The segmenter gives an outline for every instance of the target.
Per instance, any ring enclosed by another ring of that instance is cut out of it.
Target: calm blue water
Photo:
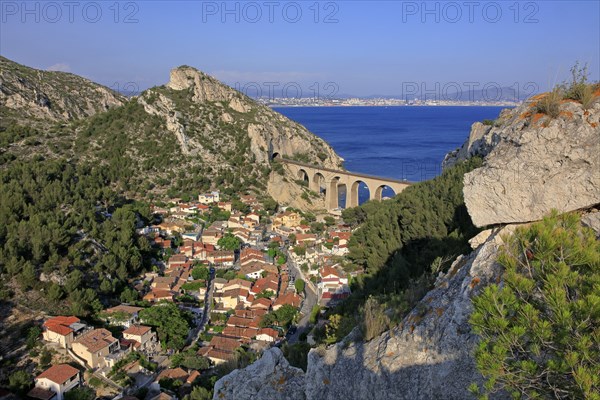
[[[420,181],[432,178],[441,173],[441,163],[446,153],[459,148],[468,137],[472,123],[486,119],[495,119],[503,107],[429,107],[282,107],[275,110],[307,127],[311,131],[327,141],[345,161],[344,166],[350,171],[412,181]],[[368,197],[368,192],[360,191],[361,202]]]

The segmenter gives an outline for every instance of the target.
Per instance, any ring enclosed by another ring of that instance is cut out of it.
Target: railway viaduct
[[[339,207],[338,200],[338,190],[340,186],[345,185],[346,189],[346,207],[354,207],[359,205],[359,188],[361,181],[368,187],[370,195],[370,200],[381,200],[383,190],[387,187],[392,189],[396,195],[412,184],[405,180],[400,180],[385,178],[363,174],[331,169],[304,163],[280,157],[275,157],[272,162],[280,162],[285,163],[292,172],[296,179],[307,181],[309,189],[317,193],[325,192],[327,209],[334,209]]]

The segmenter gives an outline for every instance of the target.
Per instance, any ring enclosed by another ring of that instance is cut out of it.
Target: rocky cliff
[[[480,226],[524,222],[538,220],[553,208],[563,212],[581,209],[600,203],[600,101],[594,102],[588,110],[579,103],[565,99],[560,106],[560,114],[556,119],[544,114],[536,113],[536,103],[541,100],[539,96],[514,109],[503,111],[492,127],[478,123],[474,124],[469,138],[460,150],[448,156],[445,161],[446,166],[458,160],[474,155],[479,155],[485,158],[484,166],[466,175],[464,181],[464,191],[465,203],[475,225]]]
[[[166,120],[168,129],[176,136],[184,154],[197,154],[212,161],[226,162],[226,156],[204,145],[209,141],[215,146],[229,148],[242,145],[248,140],[248,154],[257,165],[269,165],[273,154],[290,157],[301,154],[315,164],[336,168],[341,165],[341,160],[329,145],[320,138],[314,135],[301,125],[266,107],[204,73],[191,67],[183,66],[170,71],[170,80],[166,85],[150,89],[144,92],[138,100],[149,114],[158,115]]]
[[[597,102],[585,111],[579,103],[563,101],[558,119],[534,113],[536,98],[517,108],[503,111],[493,125],[474,124],[469,138],[463,147],[447,156],[444,165],[448,166],[475,155],[484,157],[484,166],[464,175],[464,196],[469,213],[478,226],[498,225],[480,233],[470,240],[473,253],[457,258],[447,273],[439,276],[434,287],[398,326],[367,343],[360,341],[357,329],[340,343],[324,348],[312,349],[309,354],[307,371],[303,374],[287,364],[279,349],[271,349],[252,368],[278,372],[278,379],[264,378],[240,370],[219,380],[215,387],[214,399],[372,399],[473,399],[467,388],[471,382],[482,382],[471,354],[478,337],[472,333],[468,322],[472,309],[471,299],[487,285],[502,282],[502,269],[496,262],[498,248],[502,245],[504,235],[510,235],[518,224],[539,219],[551,209],[566,211],[584,209],[581,223],[594,229],[600,238],[600,213],[593,207],[600,202],[600,130],[598,126],[600,106]],[[288,382],[287,375],[295,377]]]
[[[14,123],[45,126],[49,123],[84,118],[123,104],[126,98],[111,90],[82,77],[70,73],[38,70],[18,64],[0,56],[0,127]]]

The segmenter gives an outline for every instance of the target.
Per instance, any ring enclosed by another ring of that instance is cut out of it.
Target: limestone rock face
[[[73,74],[62,72],[38,70],[18,64],[0,56],[0,124],[7,125],[12,122],[28,125],[46,126],[50,123],[63,122],[87,117],[123,104],[126,99],[110,89]]]
[[[305,399],[304,390],[304,373],[300,368],[291,367],[279,348],[275,347],[265,351],[260,359],[246,368],[234,371],[216,382],[214,390],[214,399],[280,400]]]
[[[554,119],[542,114],[533,114],[533,103],[529,102],[502,114],[498,126],[485,126],[475,123],[469,139],[458,153],[446,157],[446,165],[472,155],[484,156],[485,162],[483,166],[465,175],[463,193],[468,211],[475,225],[479,227],[498,224],[516,223],[539,220],[553,209],[565,212],[585,208],[600,203],[600,101],[596,102],[590,110],[584,110],[580,104],[571,101],[562,103],[560,116]]]
[[[309,159],[311,163],[329,168],[339,168],[342,160],[325,141],[311,133],[307,129],[206,74],[191,67],[184,66],[172,69],[169,82],[165,86],[152,88],[143,93],[137,100],[149,114],[160,116],[166,123],[167,129],[176,137],[183,154],[201,159],[206,163],[225,169],[232,163],[232,154],[237,153],[235,165],[243,162],[255,168],[245,168],[244,173],[259,173],[271,167],[271,158],[275,153],[285,158],[301,154]],[[304,190],[294,182],[296,176],[281,176],[272,171],[267,182],[267,193],[281,204],[292,206],[307,210],[320,210],[325,208],[324,202],[319,199],[309,202],[301,198]]]
[[[272,173],[269,179],[267,187],[267,191],[270,196],[276,199],[283,204],[289,205],[291,207],[304,210],[319,211],[327,210],[324,194],[318,197],[309,196],[307,200],[302,197],[303,192],[305,189],[289,179],[276,173]],[[285,168],[287,176],[291,176],[292,172]]]
[[[467,389],[470,383],[481,381],[472,356],[472,349],[478,338],[471,332],[468,320],[472,310],[471,297],[487,285],[498,280],[500,275],[500,267],[495,263],[497,250],[501,243],[500,235],[506,230],[495,229],[484,244],[468,256],[461,256],[455,261],[447,274],[439,277],[436,286],[404,320],[400,325],[367,343],[355,341],[353,336],[358,335],[357,329],[343,341],[328,348],[314,349],[309,353],[307,370],[303,380],[301,372],[295,371],[291,376],[294,380],[287,394],[286,399],[329,400],[345,399],[376,400],[401,399],[411,400],[428,399],[472,399]],[[263,367],[255,364],[243,370],[232,373],[217,383],[214,399],[281,399],[280,394],[265,388],[261,396],[257,396],[256,387],[271,386],[275,378],[260,379],[261,385],[251,376]],[[263,363],[268,371],[272,370],[272,363],[269,359]]]
[[[436,286],[404,320],[402,324],[368,343],[337,344],[320,355],[318,350],[311,350],[306,378],[306,393],[308,399],[325,399],[330,400],[342,398],[361,399],[461,399],[470,398],[467,388],[470,383],[481,380],[472,358],[472,349],[478,338],[470,330],[468,320],[472,309],[471,298],[480,288],[494,281],[499,275],[499,268],[495,262],[497,246],[496,233],[482,246],[468,257],[459,257],[445,276],[438,278]]]

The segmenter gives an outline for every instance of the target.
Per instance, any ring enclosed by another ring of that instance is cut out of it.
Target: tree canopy
[[[145,324],[156,327],[159,339],[164,347],[172,349],[180,349],[184,346],[188,333],[190,327],[185,315],[176,305],[170,302],[163,302],[149,308],[144,309],[139,312],[140,320]]]
[[[235,250],[239,248],[241,243],[239,239],[231,233],[227,233],[222,237],[218,240],[217,244],[221,249],[228,250]]]
[[[600,243],[591,229],[582,227],[576,214],[558,216],[556,213],[529,227],[518,229],[513,236],[507,238],[498,260],[504,268],[504,285],[492,284],[473,300],[474,308],[470,323],[481,339],[475,354],[477,366],[487,380],[481,389],[474,383],[470,389],[485,399],[488,394],[504,389],[517,398],[555,398],[600,399],[600,265]]]
[[[97,292],[109,295],[124,288],[128,278],[143,271],[145,261],[152,251],[146,238],[138,236],[135,231],[137,221],[148,217],[149,212],[145,205],[126,199],[111,189],[111,180],[104,169],[82,163],[76,165],[64,160],[49,160],[35,159],[27,162],[14,161],[0,171],[0,273],[9,278],[15,277],[23,288],[45,289],[49,301],[58,302],[66,296],[74,308],[80,315],[84,315],[96,308]],[[38,279],[41,273],[63,277],[64,285],[42,282]]]

